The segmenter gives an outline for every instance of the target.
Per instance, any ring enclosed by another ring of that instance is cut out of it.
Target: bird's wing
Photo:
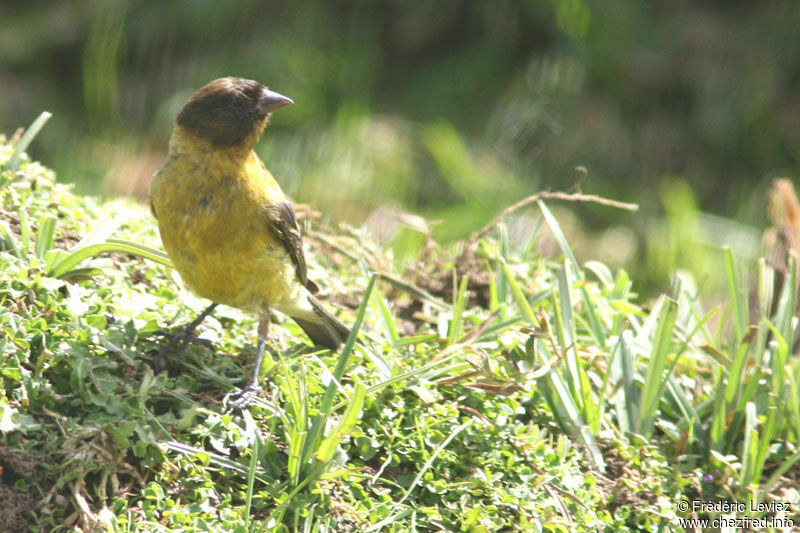
[[[271,227],[275,234],[287,250],[295,266],[297,276],[303,286],[313,293],[317,292],[317,285],[307,279],[307,270],[306,263],[302,246],[302,239],[292,203],[287,200],[272,205],[268,211]]]

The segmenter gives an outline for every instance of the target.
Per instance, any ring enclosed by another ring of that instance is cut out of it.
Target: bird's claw
[[[227,404],[229,406],[236,409],[243,409],[248,406],[263,389],[258,385],[252,383],[239,392],[231,394],[228,399]]]
[[[153,334],[168,338],[169,342],[163,346],[161,348],[153,361],[153,367],[156,374],[163,370],[163,361],[167,354],[177,346],[176,354],[179,361],[181,360],[186,349],[192,344],[201,345],[213,350],[213,344],[210,340],[198,337],[193,331],[185,327],[179,332],[174,334],[164,330],[157,330]]]

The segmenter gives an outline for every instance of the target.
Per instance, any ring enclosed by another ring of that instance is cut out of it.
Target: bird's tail
[[[316,345],[323,346],[332,350],[336,350],[348,337],[350,333],[350,329],[345,324],[329,311],[323,307],[321,303],[314,297],[310,294],[306,294],[307,298],[312,308],[312,312],[294,313],[290,313],[290,315]]]

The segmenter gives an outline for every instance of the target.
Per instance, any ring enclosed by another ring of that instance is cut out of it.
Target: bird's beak
[[[259,110],[263,113],[266,114],[285,106],[294,103],[293,100],[276,92],[270,90],[266,88],[263,88],[261,96],[258,103]]]

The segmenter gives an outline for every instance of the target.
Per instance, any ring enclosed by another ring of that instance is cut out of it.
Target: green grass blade
[[[610,288],[615,287],[615,280],[608,266],[598,261],[587,261],[584,265],[584,269],[590,271],[597,277],[603,287]]]
[[[738,279],[734,255],[731,248],[725,246],[723,248],[726,276],[730,301],[733,311],[736,341],[739,342],[744,336],[747,325],[747,303],[742,286]]]
[[[358,345],[353,348],[363,355],[363,359],[370,361],[383,378],[388,380],[392,375],[392,365],[384,358],[380,352],[367,349],[366,345]]]
[[[9,170],[13,173],[18,169],[22,155],[52,115],[50,112],[44,111],[38,116],[25,132],[16,146],[10,158],[4,166],[3,170]]]
[[[772,390],[781,395],[784,387],[786,371],[786,366],[789,356],[790,348],[779,326],[774,324],[768,319],[764,318],[764,322],[772,332],[773,336],[773,340],[770,344],[773,349],[770,364],[772,375]]]
[[[287,436],[289,443],[289,452],[287,462],[287,471],[291,480],[291,486],[299,486],[303,466],[306,462],[303,455],[303,451],[308,439],[308,432],[301,429],[300,425],[295,424],[288,427]]]
[[[449,344],[455,344],[461,335],[463,319],[463,313],[466,307],[467,301],[467,289],[469,278],[468,274],[462,277],[462,278],[457,290],[456,296],[453,307],[453,315],[448,335]]]
[[[91,231],[69,250],[71,253],[92,245],[100,244],[107,241],[118,228],[123,221],[121,217],[108,217],[98,222]]]
[[[744,437],[741,454],[741,477],[740,482],[743,487],[748,487],[753,479],[754,464],[757,457],[759,436],[757,427],[759,423],[755,404],[749,401],[745,407],[745,418]]]
[[[727,417],[726,404],[724,396],[724,389],[718,386],[712,388],[715,392],[713,399],[713,410],[710,433],[711,449],[718,452],[721,452],[724,436],[725,429],[727,425]],[[722,381],[722,367],[714,367],[714,384],[719,385]]]
[[[631,349],[632,336],[630,331],[626,330],[621,334],[618,346],[618,356],[612,360],[611,373],[614,386],[621,380],[620,388],[613,400],[616,409],[618,422],[623,433],[628,433],[634,428],[639,417],[640,407],[640,397],[637,393],[635,366],[635,358]]]
[[[437,333],[428,333],[430,334],[425,334],[408,337],[404,337],[398,340],[396,347],[400,347],[419,344],[425,344],[440,338]]]
[[[578,263],[570,248],[569,244],[560,227],[557,221],[550,211],[541,200],[537,200],[537,204],[542,212],[544,218],[551,230],[563,254],[567,260],[570,268],[575,279],[580,279],[580,272],[578,267]]]
[[[607,339],[602,326],[602,322],[597,312],[596,307],[592,301],[585,286],[581,285],[578,290],[581,297],[588,320],[589,330],[599,346],[605,346],[607,342]]]
[[[386,330],[387,337],[388,337],[392,346],[396,346],[398,342],[399,338],[396,322],[384,297],[377,291],[373,291],[373,299],[380,311]]]
[[[383,272],[375,274],[382,279],[388,282],[399,289],[422,301],[427,302],[439,311],[451,311],[450,305],[423,289],[392,274]]]
[[[658,319],[654,340],[641,393],[641,412],[637,432],[648,437],[652,430],[654,418],[657,411],[659,402],[663,393],[668,375],[665,371],[667,366],[667,361],[672,344],[672,336],[677,316],[677,305],[674,300],[663,297],[664,304]]]
[[[653,307],[649,315],[647,315],[642,324],[636,332],[636,336],[633,343],[638,347],[642,348],[649,347],[653,344],[649,339],[654,333],[659,323],[659,320],[662,314],[663,308],[666,304],[666,297],[661,297]]]
[[[161,444],[164,448],[180,453],[198,458],[201,456],[207,457],[209,463],[214,464],[224,469],[236,472],[246,478],[250,472],[250,468],[228,458],[228,457],[179,442],[173,441],[169,441]],[[262,476],[256,472],[254,478],[266,484],[270,484],[271,480]]]
[[[567,274],[567,268],[564,264],[556,270],[556,276],[558,292],[553,294],[556,320],[554,328],[561,344],[561,349],[566,355],[565,360],[568,373],[568,385],[574,400],[579,406],[584,415],[584,395],[581,384],[581,363],[578,356],[575,335],[574,317],[572,313],[571,284]]]
[[[796,463],[800,462],[800,451],[797,451],[782,463],[772,474],[765,483],[762,484],[762,490],[766,493],[771,492],[774,487],[778,482]]]
[[[759,318],[769,317],[775,296],[774,292],[775,284],[775,270],[768,264],[764,257],[758,259],[757,268],[758,276],[757,291],[757,295]],[[764,328],[759,328],[757,339],[754,345],[754,353],[761,353],[765,350],[768,337],[767,332]]]
[[[135,255],[140,256],[146,259],[159,263],[168,267],[173,268],[172,262],[167,254],[161,250],[142,244],[120,239],[110,238],[105,241],[106,244],[115,245],[120,247],[113,251],[118,251]]]
[[[453,351],[449,355],[440,358],[432,364],[427,364],[421,367],[402,373],[384,381],[378,383],[367,388],[367,394],[373,395],[383,389],[392,385],[406,381],[429,372],[432,370],[442,366],[454,358],[460,355],[457,351]],[[331,411],[335,411],[346,406],[348,401],[342,401],[335,405]],[[459,348],[462,346],[457,344],[448,348]]]
[[[55,265],[56,265],[65,258],[68,254],[67,252],[61,249],[55,248],[51,248],[45,252],[43,257],[44,261],[44,272],[51,272]]]
[[[250,451],[251,455],[248,471],[245,505],[245,513],[248,529],[252,529],[252,520],[251,516],[252,500],[260,450],[260,437],[258,428],[249,410],[243,410],[242,414],[245,425],[245,432],[252,446]]]
[[[739,405],[744,405],[748,402],[757,401],[757,393],[764,390],[760,385],[760,381],[763,376],[762,368],[756,367],[752,374],[746,375],[744,388],[738,399],[736,400]]]
[[[502,265],[498,265],[496,279],[497,303],[502,306],[508,302],[508,296],[507,269],[502,268]],[[508,235],[507,226],[502,222],[497,225],[499,248],[499,255],[504,261],[508,262]],[[505,319],[505,316],[500,317]]]
[[[790,372],[788,376],[789,401],[785,402],[789,413],[788,422],[793,428],[795,435],[795,442],[800,441],[800,387],[798,387],[798,380],[795,376],[795,374]],[[800,372],[800,368],[796,371]]]
[[[35,254],[40,258],[44,258],[46,252],[52,247],[57,219],[51,215],[45,215],[40,219],[36,237]]]
[[[773,318],[773,323],[784,343],[780,350],[776,352],[773,377],[774,391],[780,392],[784,379],[784,370],[790,352],[789,347],[795,344],[796,333],[795,328],[797,304],[796,300],[797,274],[797,258],[790,254],[787,267],[787,274],[784,281],[782,293],[779,300],[778,310]]]
[[[309,484],[320,476],[323,472],[326,466],[324,463],[316,466],[308,476],[301,482],[297,485],[287,494],[283,498],[281,502],[270,514],[264,522],[265,524],[276,523],[280,522],[287,506],[292,502],[295,496]]]
[[[533,312],[519,285],[510,270],[505,260],[502,257],[498,259],[505,275],[506,280],[510,288],[516,302],[526,320],[531,324],[535,326],[539,324]]]
[[[770,449],[770,444],[778,438],[776,421],[777,422],[778,409],[773,405],[767,409],[766,419],[762,425],[760,431],[760,439],[757,453],[754,460],[752,478],[756,482],[760,482]]]
[[[687,442],[697,442],[702,452],[707,453],[709,446],[707,436],[702,424],[702,421],[692,401],[685,393],[683,388],[679,386],[672,376],[670,376],[667,383],[666,392],[669,396],[671,400],[675,402],[683,418],[683,423],[687,429]]]
[[[19,219],[20,239],[22,254],[27,255],[30,249],[30,224],[27,212],[25,209],[20,209],[19,214]]]
[[[743,342],[739,346],[734,357],[733,362],[729,370],[725,393],[726,402],[732,403],[737,393],[743,385],[743,374],[750,346],[749,343]]]
[[[287,422],[285,426],[289,450],[287,468],[293,486],[298,484],[304,463],[301,458],[301,454],[306,442],[308,431],[308,422],[307,405],[304,399],[306,395],[304,367],[301,362],[300,380],[295,379],[295,374],[289,371],[281,353],[278,352],[278,369],[283,379],[282,388],[288,401],[292,416],[287,416]]]
[[[364,385],[360,383],[356,383],[355,390],[350,402],[342,418],[335,428],[327,435],[320,445],[317,451],[317,457],[320,461],[327,462],[332,459],[338,446],[344,438],[351,433],[357,422],[362,409],[366,394],[366,389]]]
[[[60,259],[52,268],[48,275],[58,278],[67,274],[73,269],[85,260],[99,255],[105,253],[116,252],[133,254],[171,267],[172,264],[167,255],[153,248],[145,246],[118,240],[108,240],[108,241],[98,244],[72,248],[68,254]]]
[[[61,275],[59,278],[68,281],[80,281],[89,279],[103,274],[103,270],[96,267],[85,267],[73,269]]]
[[[324,427],[334,407],[334,401],[337,385],[343,375],[351,352],[362,324],[379,274],[373,273],[370,278],[349,336],[341,352],[333,373],[333,379],[328,385],[324,393],[319,412],[315,417],[309,431],[309,435],[303,448],[301,458],[304,462],[311,457],[318,448]]]
[[[17,257],[21,256],[20,252],[13,233],[10,227],[6,221],[0,219],[0,251],[4,251],[12,254]]]
[[[569,392],[568,388],[557,371],[551,371],[537,380],[544,396],[563,430],[578,439],[587,450],[590,458],[601,471],[605,471],[605,463],[596,441],[584,422],[579,409]],[[534,341],[535,351],[543,365],[553,356],[549,352],[545,343],[540,338]]]

